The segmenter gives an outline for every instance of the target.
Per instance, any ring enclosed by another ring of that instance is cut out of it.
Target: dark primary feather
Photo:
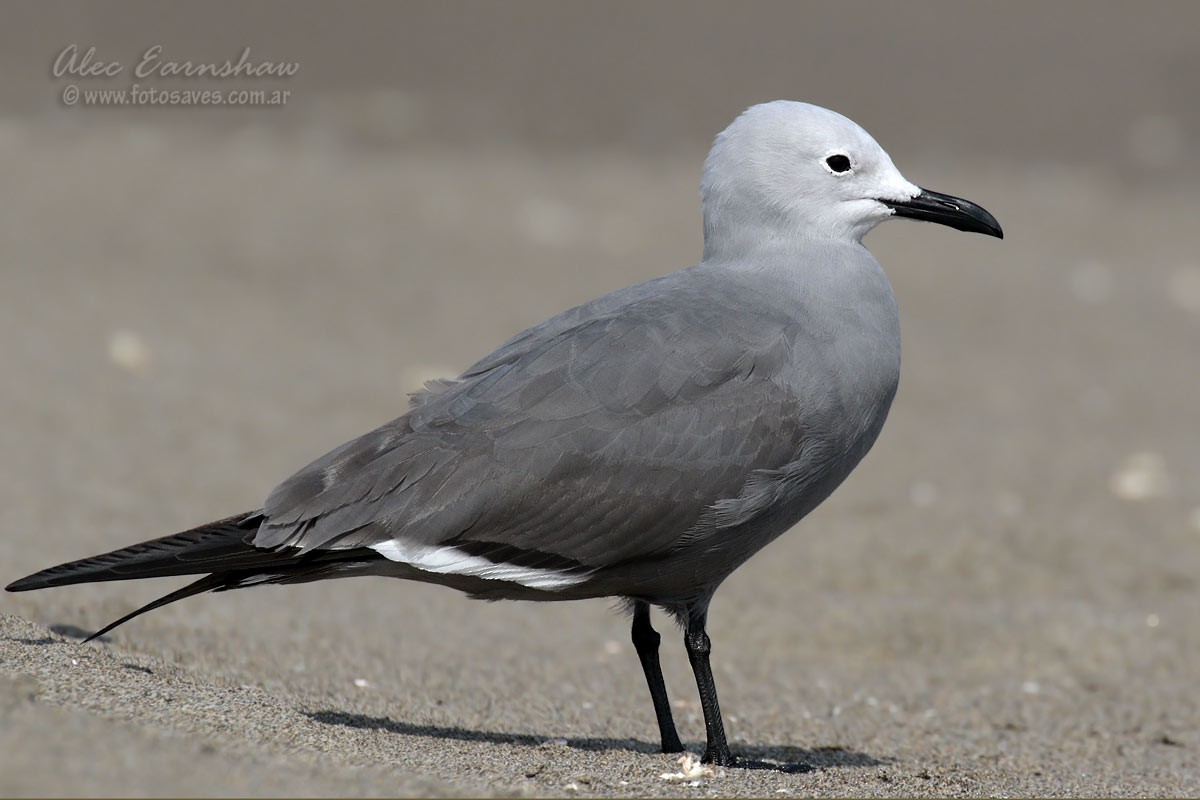
[[[202,578],[131,612],[94,633],[84,641],[89,641],[138,616],[184,598],[208,591],[219,591],[262,583],[293,583],[329,577],[347,565],[359,566],[383,558],[371,550],[304,553],[263,550],[250,543],[263,518],[260,512],[249,512],[230,517],[190,530],[46,569],[7,585],[6,590],[16,592],[81,583],[210,573]]]
[[[212,573],[221,578],[222,588],[235,588],[245,583],[294,582],[329,572],[332,565],[355,560],[380,560],[380,556],[373,551],[304,552],[292,550],[276,551],[256,547],[251,542],[263,519],[262,512],[248,512],[217,521],[190,530],[49,568],[14,582],[6,587],[7,591],[18,592],[71,584]]]
[[[278,560],[278,556],[250,544],[262,518],[258,512],[248,512],[220,520],[189,530],[50,568],[21,579],[7,586],[5,590],[17,592],[71,584],[205,573],[236,567],[241,568]]]

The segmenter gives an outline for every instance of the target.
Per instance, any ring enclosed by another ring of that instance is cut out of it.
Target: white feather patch
[[[422,570],[434,573],[468,575],[490,580],[508,581],[539,590],[557,590],[580,583],[587,579],[587,575],[573,574],[556,570],[525,567],[502,563],[494,563],[482,557],[471,555],[452,547],[427,545],[416,543],[391,540],[370,547],[389,560],[405,563]]]

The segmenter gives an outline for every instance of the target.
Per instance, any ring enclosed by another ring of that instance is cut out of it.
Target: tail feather
[[[7,591],[18,592],[81,583],[208,573],[265,566],[280,560],[279,554],[254,547],[251,542],[263,517],[258,511],[225,518],[190,530],[49,568],[13,582],[6,587]]]
[[[177,590],[161,597],[106,625],[83,640],[86,643],[98,638],[119,626],[143,614],[174,602],[194,595],[221,588],[226,579],[223,575],[208,575]]]

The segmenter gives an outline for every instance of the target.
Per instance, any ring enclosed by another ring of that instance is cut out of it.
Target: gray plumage
[[[878,264],[860,245],[827,248],[824,293],[805,291],[811,275],[781,274],[769,282],[737,264],[707,263],[584,304],[523,333],[463,373],[459,380],[416,398],[411,412],[315,461],[272,492],[263,508],[266,518],[254,542],[258,547],[365,548],[396,537],[487,555],[488,548],[513,548],[547,555],[546,564],[567,563],[587,571],[588,581],[542,595],[556,599],[617,595],[643,598],[674,609],[710,593],[729,572],[827,496],[864,455],[880,430],[896,387],[900,359],[895,300]],[[534,596],[524,587],[479,578],[466,588],[483,597]],[[387,573],[388,564],[363,567]]]
[[[899,317],[890,284],[861,239],[877,223],[897,214],[1000,237],[1000,227],[986,211],[966,201],[921,189],[905,180],[870,135],[842,116],[813,106],[783,101],[752,107],[718,137],[706,163],[702,185],[705,243],[702,263],[587,302],[520,333],[452,380],[436,382],[413,397],[408,413],[324,455],[275,488],[260,510],[39,573],[8,586],[16,591],[80,582],[182,574],[210,574],[113,624],[196,592],[358,575],[383,575],[440,583],[489,599],[563,600],[613,596],[627,599],[634,613],[633,637],[650,686],[665,751],[680,749],[662,682],[649,604],[668,610],[681,621],[704,708],[708,738],[705,760],[731,764],[708,663],[707,606],[716,588],[731,572],[827,498],[867,453],[881,430],[897,387],[900,361]]]

